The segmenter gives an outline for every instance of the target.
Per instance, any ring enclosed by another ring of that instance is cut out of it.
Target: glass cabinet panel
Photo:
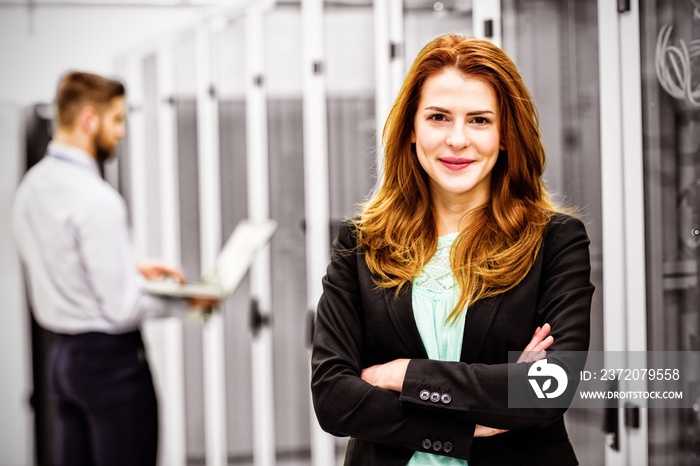
[[[547,162],[544,177],[549,190],[560,204],[575,207],[584,223],[591,241],[590,248],[592,272],[591,280],[595,286],[591,315],[591,332],[590,351],[603,351],[603,269],[600,134],[600,101],[597,4],[596,0],[502,0],[503,48],[516,62],[531,93],[539,114],[542,134],[547,155]],[[605,465],[605,435],[603,431],[604,417],[603,409],[569,409],[565,416],[569,435],[581,465]]]
[[[249,216],[248,208],[246,92],[246,52],[245,17],[241,15],[227,21],[226,25],[216,32],[213,38],[214,78],[218,103],[221,206],[221,238],[227,239],[238,223]],[[240,286],[222,305],[221,310],[225,317],[224,321],[226,380],[226,418],[229,461],[235,464],[251,456],[254,438],[252,400],[254,395],[250,377],[252,364],[251,353],[252,336],[249,325],[250,295],[250,277],[246,276]]]
[[[306,294],[306,247],[304,230],[305,202],[304,182],[302,74],[302,20],[300,6],[295,4],[279,4],[265,14],[265,87],[267,94],[267,130],[268,136],[270,216],[277,222],[278,228],[270,243],[273,332],[274,381],[276,430],[275,435],[277,450],[280,455],[300,455],[310,444],[309,424],[310,414],[308,391],[308,352],[305,340]]]
[[[469,35],[473,34],[472,2],[455,1],[457,0],[437,2],[430,0],[406,0],[404,4],[405,54],[404,58],[407,70],[420,51],[429,41],[440,35],[450,33]]]
[[[197,61],[195,34],[191,33],[178,39],[173,45],[174,87],[174,94],[171,100],[174,106],[176,143],[178,171],[180,232],[180,253],[182,269],[187,277],[201,277],[200,254],[200,226],[199,177],[196,90],[196,68],[191,65]],[[203,371],[202,363],[203,359],[201,326],[197,321],[184,321],[183,333],[184,358],[185,384],[186,452],[188,460],[205,458],[205,433],[202,427],[205,423]]]
[[[336,237],[338,224],[345,219],[355,217],[359,212],[359,206],[370,194],[376,180],[375,100],[374,37],[373,33],[374,25],[373,9],[371,4],[338,4],[327,2],[324,9],[324,27],[327,70],[326,76],[327,98],[329,181],[329,204],[331,223],[331,241]]]
[[[700,261],[700,104],[700,2],[688,0],[641,1],[641,27],[646,236],[648,349],[656,351],[700,351],[700,299],[698,285],[698,268]],[[680,409],[649,409],[649,465],[700,465],[700,380],[688,380],[683,391],[693,397],[694,408]]]

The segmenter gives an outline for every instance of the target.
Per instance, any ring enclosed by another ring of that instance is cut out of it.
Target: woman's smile
[[[472,165],[475,161],[471,159],[466,158],[450,157],[442,157],[438,159],[444,166],[450,170],[459,171],[467,168]]]

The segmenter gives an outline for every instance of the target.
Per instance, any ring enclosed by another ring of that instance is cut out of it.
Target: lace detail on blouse
[[[428,263],[414,280],[413,285],[413,291],[435,300],[451,299],[457,283],[451,268],[450,258],[451,246],[458,234],[458,232],[438,237],[438,244],[435,254]]]

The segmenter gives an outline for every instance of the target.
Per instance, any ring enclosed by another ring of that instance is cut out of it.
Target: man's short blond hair
[[[114,99],[125,95],[125,87],[121,82],[94,74],[77,71],[71,71],[64,75],[59,82],[56,99],[58,123],[59,127],[70,127],[74,124],[78,114],[86,105],[94,105],[99,112],[109,105]]]

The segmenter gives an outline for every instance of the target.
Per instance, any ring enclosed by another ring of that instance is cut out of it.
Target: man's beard
[[[96,150],[96,158],[98,162],[99,163],[103,163],[109,159],[112,155],[112,152],[108,150],[102,148],[98,146]]]
[[[95,139],[95,155],[98,163],[102,164],[106,161],[112,156],[114,152],[114,148],[107,144],[103,140],[101,132]]]

